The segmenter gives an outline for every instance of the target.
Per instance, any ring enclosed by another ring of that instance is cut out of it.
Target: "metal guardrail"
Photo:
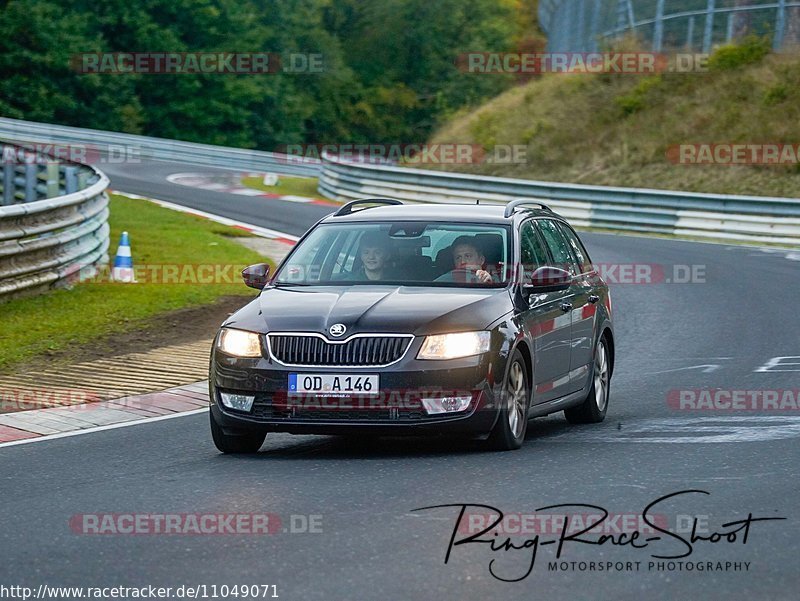
[[[322,173],[319,180],[319,193],[337,201],[373,197],[387,197],[416,202],[441,202],[473,204],[477,201],[505,203],[514,198],[542,200],[577,226],[632,232],[660,233],[709,238],[800,245],[800,199],[708,194],[650,189],[604,187],[460,174],[345,161],[331,156],[324,156]]]
[[[23,293],[27,294],[66,284],[81,270],[93,270],[98,263],[107,262],[109,242],[107,177],[91,167],[57,161],[40,154],[35,155],[18,146],[2,144],[4,158],[0,180],[2,195],[0,202],[0,302]],[[19,158],[26,157],[29,162],[11,161],[12,156]]]
[[[800,2],[796,0],[669,0],[547,0],[540,0],[538,10],[539,23],[548,36],[548,50],[552,52],[595,52],[603,45],[623,35],[633,34],[656,53],[667,49],[709,53],[715,44],[728,43],[751,34],[770,36],[774,50],[789,48],[800,43]]]
[[[505,203],[514,198],[544,200],[579,227],[591,227],[627,232],[642,232],[797,245],[800,241],[800,199],[708,194],[674,191],[594,186],[492,177],[413,169],[382,164],[360,163],[323,155],[323,161],[300,162],[298,157],[190,143],[0,118],[0,135],[28,141],[34,139],[64,144],[133,145],[141,150],[144,157],[251,171],[276,171],[319,177],[319,192],[331,199],[344,200],[381,196],[417,202],[458,202],[468,204],[476,201]]]
[[[106,153],[112,151],[121,157],[127,153],[132,160],[139,158],[250,171],[270,171],[293,175],[316,177],[320,170],[320,163],[311,159],[303,160],[277,153],[233,148],[105,131],[39,123],[6,118],[0,118],[0,139],[23,143],[38,142],[72,145],[89,145],[92,152],[97,152],[100,160],[108,160]]]

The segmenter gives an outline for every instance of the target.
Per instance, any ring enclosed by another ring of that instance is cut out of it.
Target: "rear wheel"
[[[572,424],[598,423],[603,421],[607,412],[610,386],[610,358],[606,338],[601,336],[596,345],[592,380],[592,384],[586,399],[582,404],[564,411],[566,419]]]
[[[523,356],[516,349],[511,358],[511,364],[503,386],[500,400],[501,406],[498,419],[488,439],[488,443],[491,448],[504,451],[520,449],[527,429],[530,392]]]
[[[266,432],[256,432],[244,431],[234,434],[226,434],[214,418],[213,414],[210,413],[210,423],[213,442],[218,450],[224,453],[244,454],[255,453],[260,449],[266,437]]]

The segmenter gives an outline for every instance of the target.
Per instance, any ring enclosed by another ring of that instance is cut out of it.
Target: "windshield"
[[[508,281],[509,232],[508,227],[468,224],[412,222],[358,223],[321,225],[308,235],[291,254],[274,279],[274,284],[313,285],[346,285],[373,284],[457,287],[503,287]]]

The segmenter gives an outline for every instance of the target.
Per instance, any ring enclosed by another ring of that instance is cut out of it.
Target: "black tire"
[[[212,414],[210,414],[210,423],[213,442],[218,450],[223,453],[230,454],[248,454],[255,453],[260,449],[266,437],[267,433],[257,431],[253,432],[247,431],[240,434],[226,434],[217,423]]]
[[[573,424],[599,423],[603,421],[607,413],[610,389],[611,369],[611,361],[606,338],[601,335],[595,348],[595,356],[592,374],[592,383],[588,395],[581,405],[566,409],[564,413],[567,421]]]
[[[504,381],[500,401],[501,405],[497,421],[487,440],[488,445],[491,449],[501,451],[517,450],[521,447],[524,440],[528,422],[527,418],[530,401],[530,387],[524,359],[519,351],[515,350],[511,357],[508,372]]]

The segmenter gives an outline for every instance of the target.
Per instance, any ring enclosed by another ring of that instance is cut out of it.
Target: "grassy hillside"
[[[689,74],[627,75],[552,74],[506,92],[476,110],[459,115],[434,135],[433,142],[477,143],[489,148],[498,144],[525,144],[527,149],[525,164],[503,165],[454,166],[449,169],[513,177],[592,184],[691,190],[695,191],[800,197],[800,168],[797,164],[764,166],[687,165],[672,164],[665,155],[670,145],[698,143],[769,143],[800,144],[800,55],[768,55],[762,41],[753,40],[742,46],[721,48],[709,59],[709,71]]]

